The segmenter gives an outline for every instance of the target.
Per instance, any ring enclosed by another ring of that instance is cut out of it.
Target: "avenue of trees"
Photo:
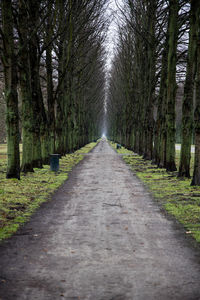
[[[200,6],[197,0],[186,1],[182,0],[124,0],[121,6],[121,20],[119,24],[119,34],[109,78],[109,85],[107,93],[107,114],[108,134],[109,138],[122,144],[140,154],[146,159],[151,160],[159,166],[169,171],[176,171],[175,154],[176,131],[181,130],[176,125],[176,105],[177,89],[179,85],[184,85],[182,101],[181,144],[181,151],[180,164],[178,172],[179,177],[190,177],[191,142],[194,135],[195,143],[195,155],[194,172],[191,185],[200,185]]]
[[[102,122],[104,110],[104,87],[105,77],[104,58],[105,54],[102,46],[105,36],[106,23],[105,19],[106,0],[41,0],[37,1],[29,0],[1,0],[0,15],[0,37],[1,79],[3,73],[3,99],[6,111],[7,149],[8,162],[7,167],[7,178],[20,178],[20,172],[32,172],[34,167],[41,168],[43,164],[48,163],[50,153],[56,153],[63,155],[73,151],[87,143],[98,138],[101,133]],[[20,162],[19,145],[21,141],[23,145],[22,158]]]

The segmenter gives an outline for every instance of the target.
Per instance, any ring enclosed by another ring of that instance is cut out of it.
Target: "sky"
[[[107,64],[108,70],[109,70],[111,66],[111,62],[113,57],[114,47],[116,43],[117,35],[117,18],[119,13],[119,9],[117,6],[116,1],[117,1],[117,3],[121,4],[123,0],[109,0],[108,13],[108,17],[112,16],[112,20],[108,30],[107,38],[106,43],[106,49],[108,53],[107,60]]]
[[[117,7],[116,1],[117,1],[117,3],[122,4],[123,0],[114,0],[110,0],[109,2],[107,14],[107,18],[111,18],[111,22],[108,31],[105,45],[107,53],[106,70],[108,75],[112,64],[112,60],[114,53],[114,47],[116,46],[117,34],[117,21],[119,13],[119,8]],[[107,88],[105,91],[105,100],[104,105],[105,113],[107,110]],[[104,124],[103,135],[104,137],[106,134],[106,124]]]

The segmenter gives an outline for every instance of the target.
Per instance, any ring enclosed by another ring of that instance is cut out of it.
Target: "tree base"
[[[189,171],[181,171],[183,170],[180,171],[179,169],[178,178],[189,178],[190,179],[191,178],[190,173]]]
[[[20,173],[18,172],[10,172],[6,174],[6,178],[9,179],[15,178],[16,179],[20,180]]]
[[[32,164],[33,169],[34,168],[37,168],[42,169],[43,167],[42,160],[34,160]]]
[[[177,171],[177,169],[175,163],[176,162],[168,162],[170,163],[166,163],[166,170],[170,172]]]
[[[200,176],[193,176],[192,183],[191,181],[191,186],[200,186]]]
[[[21,171],[21,172],[26,173],[30,172],[34,172],[32,164],[24,164],[23,166],[22,164]]]

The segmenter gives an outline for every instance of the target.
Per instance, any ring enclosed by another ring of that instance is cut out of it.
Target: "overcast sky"
[[[116,4],[116,1],[114,0],[110,0],[109,2],[108,13],[108,17],[110,18],[112,14],[112,20],[110,25],[109,28],[107,36],[106,46],[108,54],[107,62],[108,68],[110,67],[112,58],[113,56],[113,49],[116,42],[117,34],[117,25],[116,27],[117,18],[119,14],[119,10]],[[123,0],[117,0],[117,3],[122,3]]]

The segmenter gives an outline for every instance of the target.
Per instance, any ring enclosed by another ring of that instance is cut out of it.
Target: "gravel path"
[[[200,251],[192,248],[190,243],[180,229],[170,220],[165,217],[153,202],[148,192],[106,141],[101,141],[97,147],[73,170],[68,181],[54,195],[52,201],[44,204],[32,218],[30,222],[25,226],[12,238],[0,245],[0,300],[8,299],[19,300],[27,299],[50,300],[64,299],[69,300],[158,300],[195,300],[200,299]]]

